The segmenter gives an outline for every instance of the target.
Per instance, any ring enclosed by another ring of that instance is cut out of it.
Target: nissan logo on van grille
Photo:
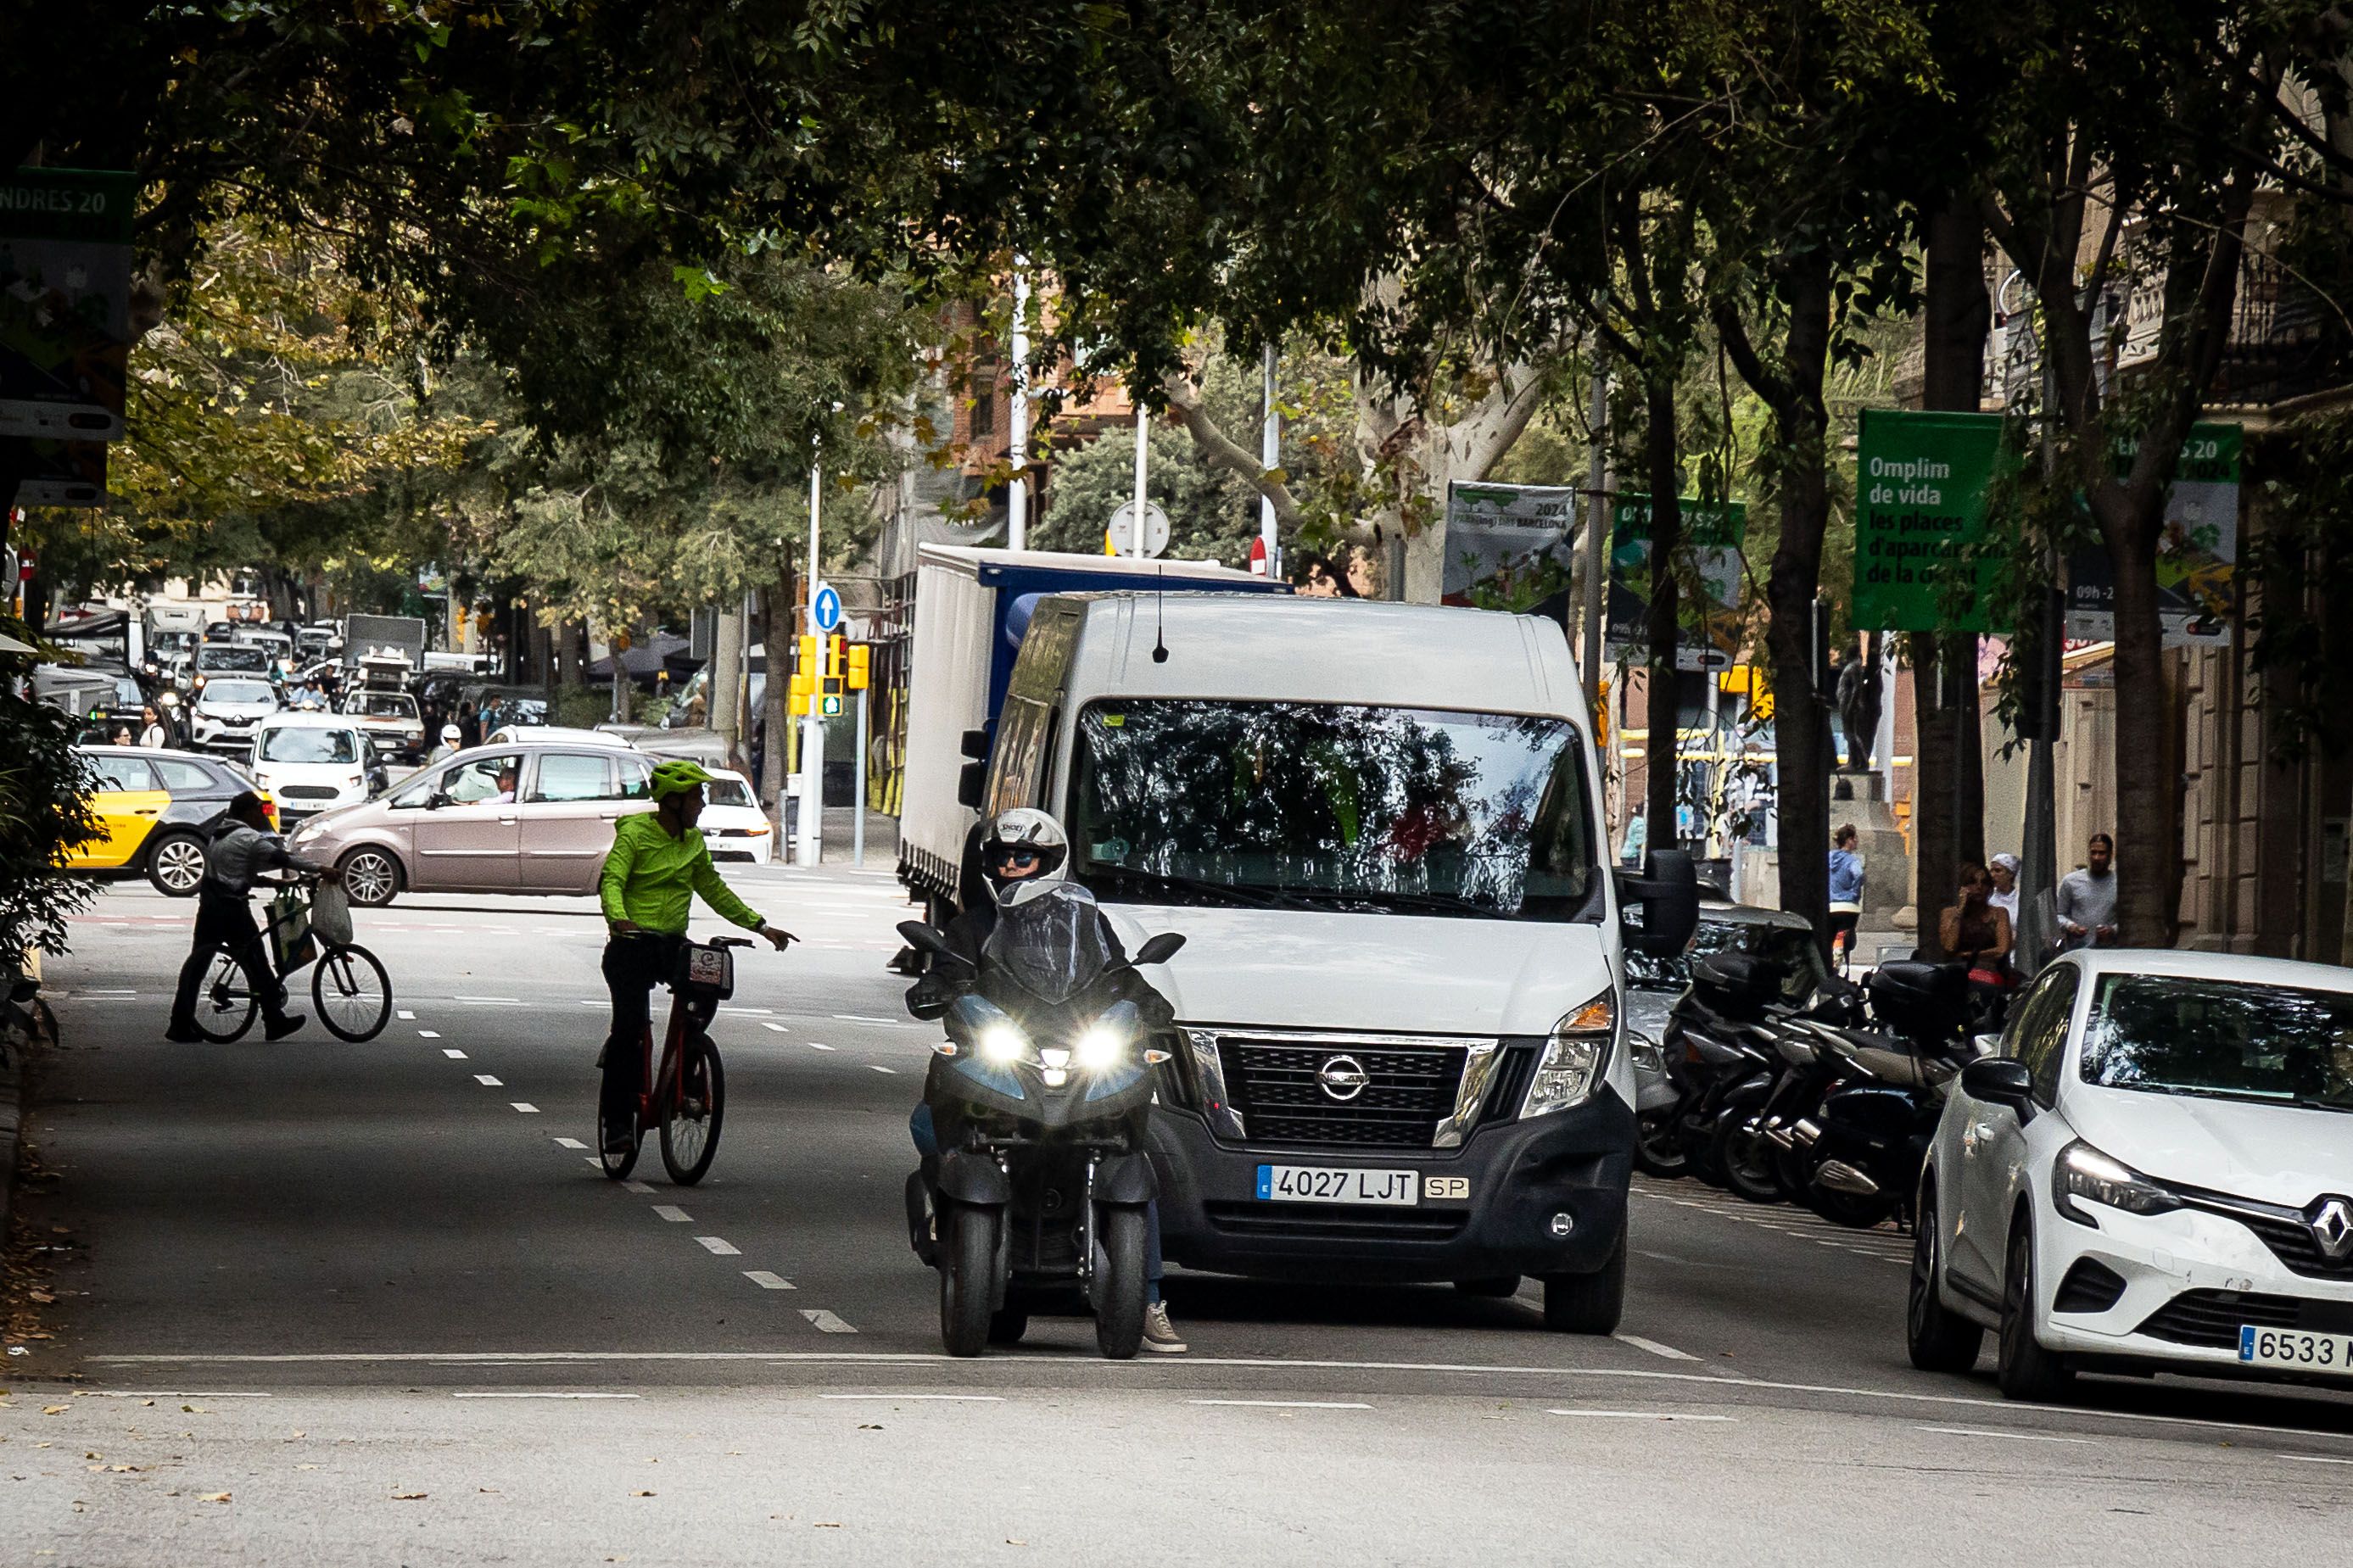
[[[1369,1084],[1369,1074],[1353,1056],[1338,1055],[1325,1060],[1316,1072],[1316,1079],[1323,1092],[1331,1100],[1344,1102],[1357,1098]]]

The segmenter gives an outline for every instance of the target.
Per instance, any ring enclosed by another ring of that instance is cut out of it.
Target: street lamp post
[[[796,838],[796,860],[806,867],[820,864],[822,852],[824,732],[819,703],[813,700],[803,724],[801,753],[800,803]],[[822,435],[813,435],[808,510],[809,517],[808,564],[804,631],[812,637],[822,635],[816,622],[816,603],[821,578],[821,473],[818,454]]]

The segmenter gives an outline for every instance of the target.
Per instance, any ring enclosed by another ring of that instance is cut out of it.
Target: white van
[[[263,719],[254,734],[248,769],[278,802],[281,821],[300,820],[327,810],[364,801],[386,782],[385,766],[374,742],[359,724],[346,715],[290,710]]]
[[[1559,626],[1482,611],[1279,596],[1120,594],[1050,596],[1038,605],[1011,676],[984,780],[976,768],[964,793],[985,815],[1023,805],[1052,811],[1070,833],[1071,877],[1094,893],[1131,952],[1155,932],[1182,932],[1187,945],[1151,977],[1175,1005],[1179,1037],[1160,1084],[1152,1135],[1166,1256],[1189,1267],[1248,1275],[1335,1280],[1451,1280],[1474,1294],[1507,1295],[1530,1274],[1544,1281],[1546,1323],[1566,1331],[1609,1332],[1621,1310],[1636,1084],[1624,1038],[1621,891],[1642,901],[1643,946],[1682,948],[1697,919],[1689,858],[1662,853],[1644,882],[1613,883],[1584,694]]]

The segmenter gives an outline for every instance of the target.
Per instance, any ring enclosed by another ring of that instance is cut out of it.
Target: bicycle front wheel
[[[373,1039],[386,1026],[393,1006],[386,971],[371,952],[356,945],[328,948],[315,963],[311,988],[317,1011],[324,1026],[338,1038],[355,1043]]]
[[[249,991],[246,971],[232,953],[223,952],[214,959],[198,996],[194,1015],[196,1030],[208,1040],[227,1044],[241,1038],[251,1027],[258,1011],[258,998]]]
[[[663,1073],[657,1109],[662,1159],[673,1183],[691,1186],[703,1177],[715,1157],[724,1114],[724,1068],[714,1045],[705,1037],[690,1037],[676,1073]]]

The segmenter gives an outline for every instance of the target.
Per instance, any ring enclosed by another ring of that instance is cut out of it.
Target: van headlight
[[[1519,1114],[1524,1118],[1565,1110],[1586,1102],[1601,1079],[1617,1026],[1617,1005],[1613,994],[1606,992],[1560,1019],[1550,1035],[1525,1097]]]
[[[2061,1215],[2077,1223],[2097,1228],[2097,1219],[2074,1200],[2080,1199],[2136,1215],[2156,1215],[2181,1208],[2180,1201],[2168,1189],[2079,1140],[2063,1148],[2053,1163],[2052,1178],[2052,1203]]]

